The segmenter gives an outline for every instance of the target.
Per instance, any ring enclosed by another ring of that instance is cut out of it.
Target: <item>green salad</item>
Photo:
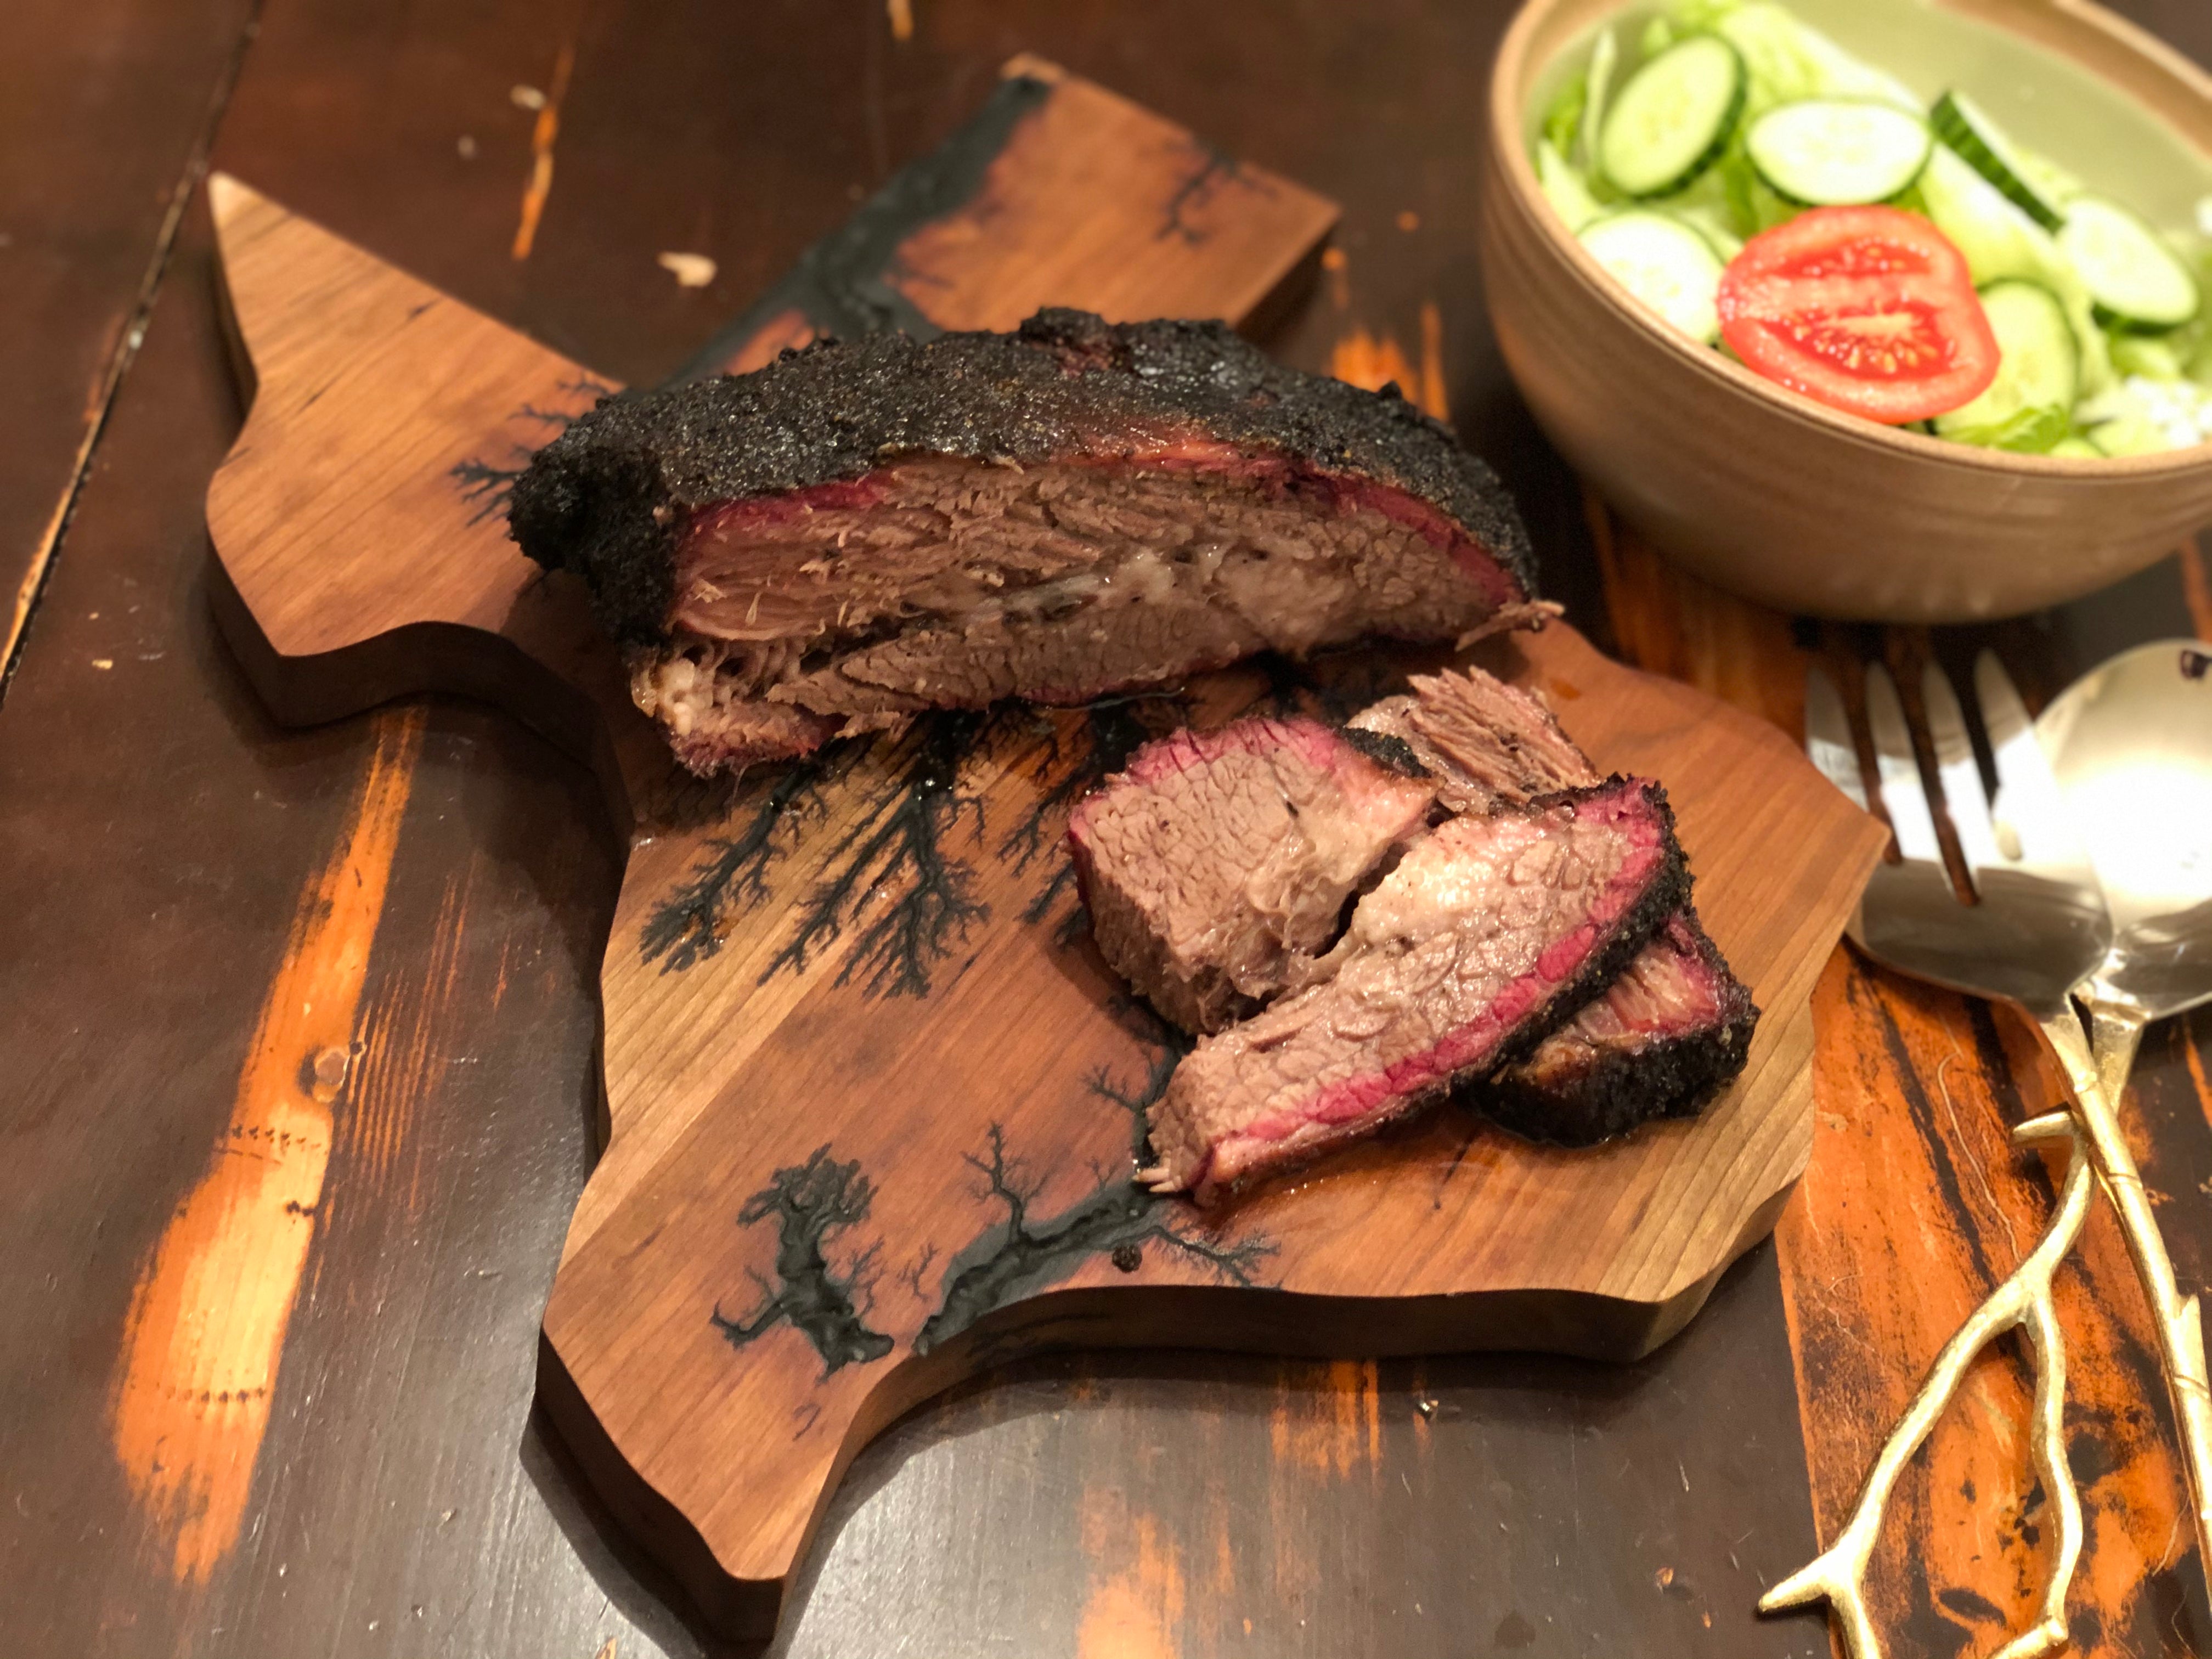
[[[1927,106],[1891,74],[1852,55],[1771,0],[1683,0],[1640,24],[1618,23],[1596,35],[1587,63],[1545,111],[1532,158],[1546,197],[1597,262],[1674,327],[1832,407],[1964,443],[2052,455],[2119,456],[2212,442],[2212,198],[2200,206],[2197,227],[2153,226],[2125,203],[2094,192],[1954,88]]]

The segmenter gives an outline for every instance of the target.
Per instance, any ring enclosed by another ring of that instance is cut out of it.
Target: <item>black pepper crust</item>
[[[629,644],[662,643],[672,601],[675,538],[686,511],[720,501],[855,479],[902,453],[939,453],[1029,464],[1156,437],[1200,434],[1243,448],[1278,451],[1327,472],[1364,478],[1419,498],[1459,523],[1533,599],[1534,566],[1525,527],[1495,475],[1444,428],[1389,388],[1378,394],[1277,365],[1218,322],[1164,320],[1115,325],[1083,311],[1046,309],[1011,334],[953,333],[924,343],[895,332],[813,344],[756,371],[607,399],[538,453],[513,489],[509,532],[527,555],[550,569],[573,569],[587,581],[601,625]]]
[[[1512,1133],[1536,1142],[1577,1148],[1595,1146],[1661,1119],[1693,1116],[1742,1072],[1760,1014],[1747,989],[1736,980],[1691,912],[1698,951],[1723,981],[1721,1016],[1711,1026],[1653,1042],[1632,1053],[1601,1054],[1589,1068],[1573,1079],[1539,1086],[1513,1066],[1468,1091],[1465,1103]]]
[[[1397,736],[1350,726],[1336,727],[1338,734],[1351,746],[1384,769],[1410,779],[1425,779],[1433,775],[1422,764],[1409,744]]]

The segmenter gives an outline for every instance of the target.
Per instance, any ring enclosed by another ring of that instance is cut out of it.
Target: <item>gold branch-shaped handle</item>
[[[2153,1207],[2119,1123],[2117,1109],[2143,1027],[2141,1013],[2094,1003],[2091,1016],[2097,1041],[2094,1054],[2071,1011],[2042,1021],[2043,1031],[2074,1084],[2077,1115],[2106,1194],[2112,1200],[2132,1261],[2151,1310],[2166,1385],[2180,1436],[2190,1505],[2202,1569],[2212,1578],[2212,1378],[2209,1378],[2198,1298],[2182,1296]]]
[[[1826,1600],[1841,1627],[1849,1659],[1881,1659],[1883,1650],[1866,1607],[1863,1580],[1895,1481],[1950,1401],[1974,1356],[1994,1337],[2018,1324],[2029,1330],[2036,1366],[2034,1462],[2059,1511],[2058,1549],[2038,1622],[1994,1654],[1991,1659],[2033,1659],[2068,1645],[2065,1599],[2081,1545],[2081,1516],[2062,1438],[2066,1358],[2051,1299],[2051,1278],[2077,1237],[2096,1184],[2109,1195],[2152,1312],[2165,1376],[2180,1435],[2200,1559],[2212,1573],[2212,1378],[2209,1378],[2198,1299],[2180,1296],[2169,1255],[2115,1109],[2135,1054],[2143,1020],[2131,1011],[2098,1005],[2091,1012],[2097,1041],[2094,1053],[2071,1007],[2040,1019],[2041,1029],[2073,1085],[2073,1109],[2038,1117],[2014,1130],[2018,1142],[2067,1134],[2074,1143],[2059,1204],[2045,1237],[1948,1341],[1877,1458],[1849,1525],[1818,1559],[1761,1597],[1760,1610],[1771,1613]]]
[[[2034,1464],[2057,1510],[2057,1555],[2037,1624],[2002,1647],[1992,1659],[2028,1659],[2062,1650],[2069,1641],[2064,1605],[2082,1540],[2082,1518],[2063,1443],[2065,1352],[2052,1300],[2052,1277],[2078,1237],[2093,1194],[2094,1166],[2082,1130],[2069,1114],[2057,1111],[2024,1123],[2013,1131],[2018,1143],[2066,1135],[2073,1145],[2057,1209],[2043,1239],[1947,1343],[1874,1463],[1850,1521],[1826,1553],[1763,1595],[1759,1608],[1769,1613],[1826,1600],[1841,1629],[1849,1659],[1881,1659],[1884,1650],[1866,1605],[1864,1579],[1894,1485],[1954,1396],[1975,1356],[1995,1338],[2015,1326],[2026,1326],[2033,1346],[2037,1380],[2033,1443]]]

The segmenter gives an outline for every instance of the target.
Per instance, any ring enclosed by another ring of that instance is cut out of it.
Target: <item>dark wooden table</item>
[[[1322,290],[1270,344],[1301,366],[1407,378],[1507,475],[1576,618],[1631,659],[1697,680],[1790,724],[1809,633],[1690,584],[1586,520],[1579,490],[1518,404],[1486,329],[1473,245],[1480,84],[1505,0],[1187,5],[1085,0],[560,0],[408,6],[313,0],[15,0],[0,27],[0,595],[37,596],[0,711],[0,1632],[22,1654],[678,1656],[713,1650],[604,1518],[532,1411],[535,1326],[590,1153],[597,957],[615,893],[616,861],[586,776],[497,714],[451,701],[287,733],[258,708],[208,618],[202,494],[242,414],[217,327],[201,173],[213,163],[582,361],[636,384],[668,372],[900,164],[952,130],[1017,49],[1040,51],[1344,202],[1347,215]],[[1172,1354],[1070,1358],[1002,1373],[916,1413],[864,1455],[839,1498],[779,1643],[805,1655],[1820,1654],[1818,1619],[1757,1620],[1751,1602],[1846,1514],[1867,1457],[1945,1334],[2034,1236],[2051,1182],[2002,1138],[2051,1091],[2024,1028],[2001,1013],[1878,973],[1842,950],[1824,981],[1816,1162],[1777,1237],[1734,1272],[1686,1336],[1633,1368],[1500,1357],[1320,1365]],[[296,1301],[275,1310],[282,1366],[210,1380],[143,1291],[157,1239],[218,1159],[257,1155],[226,1134],[301,902],[337,845],[366,834],[390,873],[361,998],[364,1065],[344,1092]],[[2140,1308],[2112,1227],[2099,1218],[2063,1289],[2076,1373],[2069,1427],[2091,1531],[2074,1602],[2076,1642],[2094,1656],[2212,1651]],[[2025,1474],[2026,1360],[2003,1347],[1980,1364],[1894,1515],[1881,1583],[1900,1654],[1987,1651],[2041,1579],[2044,1500]],[[2187,1286],[2212,1271],[2212,1097],[2196,1030],[2177,1021],[2152,1031],[2129,1109]],[[2053,683],[2134,639],[2212,629],[2203,560],[2193,549],[2118,591],[2007,633]],[[120,1405],[131,1354],[137,1393],[210,1382],[240,1425],[234,1467],[185,1478]],[[2212,14],[2199,0],[2132,0],[2123,9],[2205,61]],[[383,827],[356,823],[361,782],[377,751],[407,759],[404,815]],[[1911,653],[1931,641],[1830,632],[1829,647]],[[712,281],[679,286],[662,252],[708,256]]]

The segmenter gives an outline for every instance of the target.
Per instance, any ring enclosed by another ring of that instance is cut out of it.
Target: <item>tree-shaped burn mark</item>
[[[822,789],[835,758],[827,753],[789,763],[742,804],[734,833],[708,841],[706,857],[692,869],[685,881],[655,906],[639,933],[642,960],[661,960],[663,972],[683,971],[719,951],[732,921],[769,899],[768,877],[774,866],[790,851],[796,838],[793,825],[823,811]]]
[[[880,1241],[872,1243],[851,1259],[842,1273],[833,1269],[826,1254],[830,1240],[867,1218],[875,1192],[857,1162],[836,1162],[826,1142],[805,1164],[777,1169],[769,1185],[749,1198],[738,1213],[739,1225],[750,1226],[774,1217],[779,1225],[774,1282],[749,1268],[762,1300],[740,1320],[724,1316],[718,1304],[710,1315],[711,1323],[733,1347],[743,1347],[778,1324],[787,1322],[807,1338],[824,1361],[824,1378],[847,1364],[874,1362],[891,1352],[893,1338],[868,1328],[862,1316],[872,1304]]]
[[[1103,1067],[1086,1080],[1092,1096],[1124,1109],[1131,1118],[1130,1161],[1117,1170],[1092,1169],[1097,1186],[1075,1205],[1039,1219],[1030,1211],[1042,1184],[1006,1152],[1002,1126],[995,1121],[988,1127],[986,1151],[966,1160],[983,1182],[981,1197],[1005,1210],[1005,1215],[951,1259],[943,1275],[941,1300],[915,1340],[915,1352],[925,1353],[991,1312],[1072,1274],[1084,1261],[1103,1253],[1124,1271],[1135,1271],[1146,1244],[1158,1244],[1205,1265],[1224,1283],[1249,1286],[1278,1246],[1258,1235],[1224,1243],[1191,1226],[1181,1202],[1143,1188],[1133,1179],[1136,1168],[1149,1159],[1146,1112],[1160,1097],[1188,1044],[1178,1035],[1156,1024],[1154,1049],[1144,1080],[1133,1089],[1119,1083]]]
[[[928,717],[883,788],[836,842],[811,890],[797,907],[790,937],[762,972],[761,983],[786,969],[798,973],[853,927],[855,936],[835,981],[840,987],[859,980],[869,995],[927,995],[934,970],[991,911],[975,894],[971,866],[947,853],[945,843],[963,816],[971,816],[979,838],[983,830],[981,801],[960,788],[961,769],[986,730],[987,715],[955,710]]]
[[[536,449],[515,444],[504,465],[471,456],[455,464],[449,471],[471,509],[470,521],[472,526],[507,514],[514,483],[521,477]],[[616,389],[585,374],[574,380],[560,382],[558,390],[575,398],[591,400],[586,408],[546,410],[526,403],[511,419],[530,421],[546,429],[548,442],[602,400],[616,394]]]

